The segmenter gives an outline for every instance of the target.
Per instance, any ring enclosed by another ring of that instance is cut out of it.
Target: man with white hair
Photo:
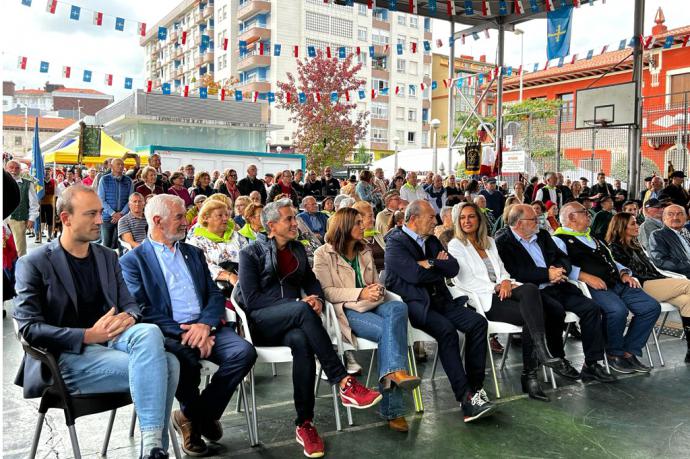
[[[636,372],[649,373],[652,369],[638,360],[660,313],[660,304],[642,290],[629,269],[616,262],[605,244],[590,234],[590,215],[581,203],[572,202],[564,205],[560,212],[560,221],[562,225],[554,232],[554,240],[559,248],[568,255],[572,268],[568,275],[570,279],[582,281],[588,285],[593,300],[601,308],[605,320],[608,360],[610,367],[621,373],[631,373]],[[630,326],[626,329],[628,313],[634,314]]]
[[[307,227],[323,241],[324,236],[326,232],[328,220],[328,216],[325,214],[319,211],[316,199],[312,196],[307,196],[302,199],[302,207],[304,211],[297,214],[297,218],[301,219]]]
[[[173,413],[173,425],[182,438],[182,449],[190,456],[206,455],[208,448],[201,436],[216,442],[224,435],[219,421],[235,390],[256,361],[256,353],[253,347],[225,324],[225,299],[212,279],[202,250],[183,242],[187,225],[184,202],[178,196],[163,194],[154,196],[146,205],[145,213],[150,235],[142,244],[123,256],[120,261],[124,278],[129,290],[142,307],[144,320],[157,325],[164,335],[166,349],[177,357],[180,363],[180,374],[176,396],[181,408]],[[220,366],[210,382],[203,391],[199,392],[201,359],[207,359]]]
[[[33,228],[34,222],[38,219],[40,209],[37,197],[36,187],[33,181],[25,177],[21,177],[21,164],[15,160],[11,160],[6,163],[5,169],[12,177],[16,182],[19,188],[20,201],[18,207],[11,213],[8,224],[13,235],[18,255],[20,257],[26,254],[26,230]]]
[[[649,245],[650,257],[654,263],[658,268],[674,272],[690,277],[690,244],[683,236],[681,232],[687,221],[687,214],[685,208],[677,204],[673,204],[663,209],[663,223],[664,227],[653,232],[649,239]]]
[[[102,177],[98,184],[98,194],[103,204],[103,223],[101,227],[101,243],[106,247],[114,249],[118,247],[117,228],[118,221],[129,212],[129,196],[133,191],[133,185],[131,179],[123,175],[124,169],[124,161],[119,158],[114,158],[111,163],[111,173]]]
[[[547,172],[545,175],[545,180],[546,184],[536,192],[535,200],[545,203],[550,201],[557,205],[560,209],[564,201],[561,191],[557,185],[558,181],[558,175],[553,172]]]
[[[262,180],[257,177],[258,169],[255,164],[251,164],[246,168],[247,176],[239,181],[237,185],[241,195],[249,196],[253,191],[257,191],[260,195],[262,204],[266,203],[267,196],[266,185]]]
[[[428,201],[434,209],[437,215],[439,215],[441,210],[444,206],[447,198],[447,194],[446,189],[443,185],[443,179],[439,174],[435,174],[432,180],[432,184],[424,188],[427,194],[427,199]]]

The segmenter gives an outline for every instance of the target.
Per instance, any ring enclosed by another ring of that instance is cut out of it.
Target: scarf
[[[279,184],[281,191],[281,193],[286,194],[291,197],[291,193],[292,189],[291,185],[284,185],[281,180],[279,183]]]
[[[364,237],[366,238],[370,238],[377,235],[381,234],[380,232],[374,229],[368,229],[364,231]]]
[[[203,237],[213,242],[218,243],[225,243],[229,242],[232,237],[235,228],[227,228],[222,237],[221,237],[204,227],[200,226],[195,228],[193,234],[198,237]]]
[[[249,223],[247,223],[237,232],[250,240],[256,240],[257,236],[256,232],[252,229]]]
[[[554,235],[564,234],[576,237],[584,237],[589,241],[593,240],[592,239],[590,235],[590,228],[588,227],[586,231],[582,232],[579,232],[564,228],[565,227],[559,227],[554,231]]]
[[[401,187],[403,188],[407,188],[413,191],[416,191],[416,187],[413,186],[407,182],[405,182],[405,184]]]

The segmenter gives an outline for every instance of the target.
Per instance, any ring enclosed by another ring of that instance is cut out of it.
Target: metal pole
[[[523,76],[524,72],[523,69],[524,47],[524,31],[520,34],[521,40],[521,53],[520,64],[519,87],[519,102],[523,102]]]
[[[394,173],[394,176],[398,169],[398,144],[396,141],[394,144],[394,170],[393,175]]]
[[[498,28],[498,44],[497,51],[498,55],[497,64],[498,68],[496,114],[496,153],[498,158],[502,158],[503,140],[503,77],[504,55],[504,49],[505,27],[503,23],[499,23]],[[498,175],[501,179],[501,171],[499,167]]]
[[[596,140],[596,136],[598,129],[593,127],[592,132],[592,150],[591,155],[590,170],[591,168],[590,177],[590,183],[594,184],[595,183],[594,178],[594,164],[595,156]]]
[[[28,154],[28,148],[29,150],[28,143],[28,107],[29,106],[25,105],[25,113],[24,140],[24,144],[25,148],[24,151],[24,155],[25,157],[27,152]]]
[[[437,172],[438,157],[437,150],[438,145],[437,138],[437,128],[434,128],[434,139],[432,159],[432,171],[435,175]]]
[[[452,168],[452,145],[454,137],[455,115],[455,100],[453,95],[453,91],[455,86],[454,82],[455,74],[455,41],[454,39],[450,41],[450,48],[448,66],[450,83],[448,97],[448,130],[447,135],[448,157],[448,161],[449,175]],[[451,16],[450,29],[450,36],[455,38],[455,26]]]
[[[628,188],[629,196],[637,196],[640,179],[642,119],[642,100],[641,96],[642,88],[643,54],[642,44],[640,38],[636,38],[633,55],[633,80],[635,83],[635,122],[629,133],[629,159]],[[644,33],[644,20],[645,0],[635,0],[634,25],[633,37],[641,37]]]
[[[556,171],[561,173],[561,141],[562,123],[562,119],[563,105],[559,109],[557,119],[557,127],[556,150]]]
[[[688,125],[688,92],[684,92],[684,107],[683,114],[684,112],[683,129],[683,135],[681,135],[681,141],[683,157],[683,171],[687,171],[687,167],[688,149],[687,151],[688,137],[687,133]]]

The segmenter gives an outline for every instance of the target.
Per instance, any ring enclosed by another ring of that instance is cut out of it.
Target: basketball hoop
[[[592,128],[607,128],[608,126],[612,121],[613,120],[607,119],[602,118],[600,119],[584,120],[584,124]]]

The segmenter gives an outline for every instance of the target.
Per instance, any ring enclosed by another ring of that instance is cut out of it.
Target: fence
[[[514,150],[524,150],[528,159],[526,167],[526,174],[540,176],[546,171],[560,170],[566,178],[577,179],[584,176],[594,182],[597,172],[604,171],[611,182],[615,178],[627,183],[630,129],[626,127],[575,130],[573,105],[564,105],[560,110],[544,112],[512,113],[504,126],[504,144]],[[642,152],[640,177],[644,177],[656,174],[667,178],[670,168],[687,171],[689,165],[688,150],[690,139],[690,92],[643,97],[642,114],[643,120],[641,145],[633,147]]]

